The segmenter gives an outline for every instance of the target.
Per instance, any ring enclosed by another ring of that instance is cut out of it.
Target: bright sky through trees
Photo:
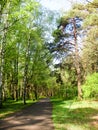
[[[42,5],[51,10],[56,10],[65,11],[69,10],[72,4],[72,3],[77,2],[85,3],[87,1],[85,0],[42,0],[40,1]]]

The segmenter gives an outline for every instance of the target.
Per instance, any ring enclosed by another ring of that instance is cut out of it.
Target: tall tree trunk
[[[0,109],[2,106],[2,73],[0,71]]]
[[[26,104],[26,88],[28,83],[27,82],[27,77],[28,69],[28,65],[27,60],[25,64],[24,75],[24,104]]]
[[[79,50],[77,40],[77,35],[76,22],[74,17],[73,19],[74,33],[74,38],[75,52],[75,65],[77,76],[77,80],[78,94],[78,98],[81,99],[82,99],[82,95],[81,82],[81,71],[80,66],[79,62],[80,64]]]
[[[10,4],[10,2],[6,2],[5,5],[5,9],[2,9],[1,13],[0,11],[1,14],[0,15],[0,21],[1,27],[3,27],[2,31],[3,30],[1,33],[1,44],[0,45],[1,45],[0,49],[1,47],[0,61],[1,62],[0,65],[1,63],[0,70],[0,109],[2,106],[2,92],[4,84],[4,78],[3,80],[4,76],[3,77],[4,73],[4,59],[5,51],[6,43],[6,39],[7,29],[6,29],[8,26],[8,16]],[[4,10],[4,15],[3,13]],[[2,21],[4,22],[1,22]]]
[[[18,48],[16,47],[15,46],[16,53],[16,57],[14,61],[14,80],[15,94],[15,99],[17,102],[18,98],[18,62],[19,50],[19,45],[18,43]]]
[[[36,101],[38,98],[38,89],[35,83],[34,86],[34,94]]]
[[[15,93],[15,99],[17,102],[18,98],[18,56],[16,56],[16,58],[14,62],[14,81]]]
[[[11,96],[12,100],[15,100],[15,96],[14,93],[15,95],[15,91],[14,80],[14,72],[12,73],[11,86]]]
[[[28,84],[28,68],[30,56],[30,35],[29,33],[28,39],[26,51],[25,63],[24,72],[24,104],[26,104],[26,88]]]

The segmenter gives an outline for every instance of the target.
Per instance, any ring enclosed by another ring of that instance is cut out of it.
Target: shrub
[[[94,73],[91,75],[87,76],[85,84],[82,86],[83,93],[83,97],[86,98],[91,98],[95,97],[96,99],[98,96],[98,73]]]

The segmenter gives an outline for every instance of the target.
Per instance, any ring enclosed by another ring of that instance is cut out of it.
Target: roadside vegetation
[[[55,99],[52,99],[53,107],[53,121],[55,126],[55,130],[98,130],[98,101],[86,100],[88,101],[83,100],[85,101],[80,101],[70,100],[64,101],[57,99],[59,100]]]
[[[34,103],[35,101],[32,102],[32,100],[27,100],[27,102],[24,106],[23,103],[23,101],[22,100],[16,101],[10,100],[8,100],[4,102],[3,107],[4,108],[0,109],[0,119],[1,119],[10,115],[11,114],[12,114],[21,110],[24,109],[24,108],[29,106],[33,104],[31,103]]]

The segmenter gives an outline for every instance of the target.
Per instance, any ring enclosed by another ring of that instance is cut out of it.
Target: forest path
[[[54,128],[52,120],[52,105],[49,99],[41,99],[39,102],[35,103],[19,112],[17,112],[8,117],[4,119],[0,120],[0,130],[54,130]]]

